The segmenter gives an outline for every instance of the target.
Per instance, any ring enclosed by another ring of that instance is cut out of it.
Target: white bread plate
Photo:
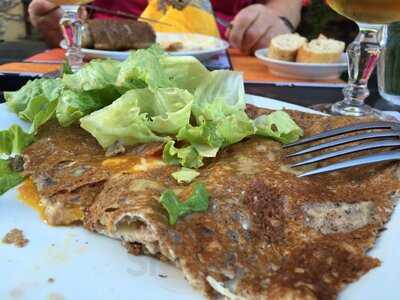
[[[268,57],[268,48],[263,48],[265,49],[260,49],[255,52],[255,56],[269,68],[270,72],[274,75],[281,77],[298,79],[309,80],[314,80],[318,81],[323,80],[329,80],[338,79],[341,75],[341,74],[347,70],[347,54],[343,53],[339,62],[337,63],[302,63],[285,61],[273,59]]]

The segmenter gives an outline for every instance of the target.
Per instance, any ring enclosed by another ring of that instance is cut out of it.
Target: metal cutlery
[[[289,148],[306,144],[350,133],[361,131],[369,131],[358,134],[349,136],[345,136],[315,145],[288,155],[288,157],[296,157],[322,150],[359,141],[374,140],[374,141],[354,145],[337,150],[321,154],[292,165],[292,167],[297,167],[307,165],[342,156],[369,150],[385,148],[393,148],[400,147],[400,123],[392,122],[378,121],[376,122],[361,123],[330,130],[305,138],[291,144],[285,145],[284,148]],[[303,173],[298,177],[303,177],[330,172],[336,171],[353,167],[388,161],[400,160],[400,150],[395,150],[391,150],[342,161],[335,163]]]
[[[233,28],[233,24],[229,21],[223,19],[217,16],[215,16],[216,22],[222,26],[227,29],[231,29]]]

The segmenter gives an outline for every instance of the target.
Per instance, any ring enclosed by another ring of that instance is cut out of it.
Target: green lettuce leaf
[[[195,147],[191,145],[181,148],[175,148],[175,141],[168,141],[164,147],[163,152],[163,160],[168,164],[176,165],[180,165],[184,167],[197,169],[204,165],[203,158],[199,153]]]
[[[56,110],[56,116],[60,124],[65,127],[70,125],[77,121],[84,116],[102,107],[98,105],[96,100],[91,97],[87,94],[75,92],[70,90],[64,91],[59,100]]]
[[[192,213],[197,212],[204,212],[208,210],[209,195],[206,189],[202,183],[196,183],[194,186],[194,190],[191,196],[183,203],[178,197],[172,190],[168,190],[163,193],[160,198],[160,202],[165,209],[168,213],[169,219],[169,223],[172,225],[176,224],[179,218]]]
[[[191,107],[193,100],[193,96],[187,91],[175,88],[162,88],[158,89],[153,93],[149,89],[145,88],[128,91],[111,105],[104,108],[81,120],[81,126],[95,136],[102,146],[106,148],[118,140],[126,145],[155,141],[163,141],[166,139],[157,135],[177,134],[179,129],[189,123],[191,112]],[[108,122],[107,128],[101,124]],[[147,140],[144,136],[148,135]]]
[[[183,57],[165,56],[160,60],[161,66],[164,71],[169,79],[173,82],[173,86],[181,89],[185,89],[194,94],[197,88],[211,76],[211,72],[206,69],[201,62],[194,57],[191,56]]]
[[[161,134],[176,134],[183,127],[188,124],[190,119],[193,100],[193,96],[188,92],[184,90],[176,88],[165,88],[161,89],[157,89],[153,95],[149,95],[148,99],[142,99],[141,103],[145,102],[151,108],[147,110],[151,119],[150,128],[155,132]]]
[[[29,82],[18,91],[14,92],[6,92],[5,96],[7,103],[11,110],[17,113],[20,118],[33,123],[29,132],[36,133],[39,127],[54,117],[58,100],[63,90],[63,85],[60,79],[37,79]]]
[[[92,112],[102,108],[110,104],[120,96],[115,90],[111,89],[105,89],[103,90],[99,90],[87,92],[77,92],[70,90],[64,90],[59,99],[56,110],[56,116],[60,124],[65,127],[70,125],[76,122],[81,118]]]
[[[245,107],[245,96],[243,78],[241,73],[231,71],[221,70],[211,72],[211,75],[201,84],[197,87],[194,97],[193,109],[192,111],[198,122],[203,118],[206,120],[218,121],[226,116],[239,111],[244,111]]]
[[[67,61],[64,61],[63,65],[61,67],[61,74],[73,74],[73,72],[70,66]]]
[[[217,130],[217,126],[216,122],[202,120],[201,125],[197,126],[193,126],[188,124],[180,129],[176,137],[178,141],[185,141],[189,143],[194,145],[198,144],[205,145],[209,146],[213,148],[217,148],[221,147],[224,141],[222,137],[218,134]]]
[[[189,124],[181,128],[176,137],[178,141],[184,141],[192,145],[197,151],[200,156],[205,157],[215,157],[218,151],[223,144],[224,140],[217,132],[217,126],[215,122],[202,120],[202,124],[199,126],[193,126]]]
[[[55,113],[58,102],[57,100],[49,101],[45,96],[38,96],[31,100],[28,104],[25,110],[20,112],[19,115],[22,119],[29,121],[32,123],[30,131],[31,133],[36,134],[39,127],[44,124],[55,116]]]
[[[174,172],[171,174],[174,179],[177,180],[178,183],[189,183],[193,181],[194,179],[200,175],[200,173],[192,169],[187,168],[183,167],[178,171]]]
[[[150,124],[151,122],[147,113],[142,111],[140,105],[141,99],[145,99],[149,92],[146,88],[141,90],[132,90],[126,93],[110,105],[80,119],[81,127],[92,134],[103,148],[106,148],[118,141],[125,145],[132,145],[141,143],[158,142],[163,142],[166,138],[158,136],[151,131]]]
[[[115,86],[117,78],[121,67],[121,63],[114,60],[108,59],[106,60],[93,60],[83,66],[78,72],[71,74],[64,74],[62,80],[65,86],[70,89],[76,91],[86,91],[99,90]]]
[[[298,140],[303,135],[303,131],[293,120],[290,115],[283,111],[276,111],[268,115],[264,115],[260,116],[255,119],[256,134],[274,139],[280,142],[285,144],[294,142]]]
[[[254,123],[247,115],[244,111],[240,111],[225,117],[218,122],[217,126],[217,130],[218,134],[222,137],[224,142],[223,145],[226,146],[236,143],[240,142],[242,140],[247,137],[255,134],[256,130]]]
[[[159,46],[153,46],[147,49],[142,49],[131,53],[127,59],[121,65],[121,69],[117,78],[117,86],[125,90],[148,87],[152,90],[163,87],[173,87],[173,84],[163,69],[160,62],[161,58],[165,55]]]
[[[211,158],[216,157],[218,152],[221,149],[218,147],[212,147],[207,145],[199,144],[196,144],[192,145],[196,150],[199,155],[204,158],[204,157]]]
[[[12,170],[9,165],[9,161],[0,159],[0,195],[1,195],[10,189],[16,186],[22,182],[24,178],[19,173]]]
[[[38,98],[45,99],[38,102],[52,102],[57,100],[63,88],[62,80],[56,79],[36,79],[25,84],[22,88],[17,91],[13,92],[5,92],[4,95],[7,104],[10,109],[14,112],[18,114],[24,111],[32,100]],[[22,118],[25,117],[22,115],[18,115]],[[30,121],[30,119],[24,119]]]
[[[167,212],[168,213],[169,221],[170,225],[173,225],[177,223],[179,217],[182,217],[190,213],[190,208],[182,202],[181,202],[176,194],[171,190],[167,190],[162,194],[160,198],[160,202]]]
[[[254,123],[244,112],[238,111],[218,121],[213,121],[201,120],[201,125],[197,126],[187,125],[181,129],[176,137],[178,141],[184,141],[193,146],[201,157],[215,157],[221,147],[230,145],[239,142],[245,138],[254,134],[255,134],[255,128]]]
[[[14,156],[20,154],[24,151],[26,147],[30,145],[34,140],[33,134],[25,133],[21,127],[17,125],[12,125],[8,130],[4,130],[0,131],[0,155],[3,157]]]
[[[175,141],[171,140],[164,145],[163,152],[163,161],[170,165],[179,165],[181,161],[181,159],[177,157],[178,151],[178,149],[173,145],[175,145]]]

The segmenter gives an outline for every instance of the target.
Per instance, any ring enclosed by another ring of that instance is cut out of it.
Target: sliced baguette
[[[320,35],[318,38],[313,40],[307,44],[302,45],[298,52],[296,61],[302,63],[335,63],[339,61],[343,52],[345,48],[345,43],[337,40],[331,39],[326,38],[324,35]]]
[[[284,34],[274,37],[271,41],[268,51],[268,57],[279,60],[290,61],[295,61],[298,50],[307,43],[307,39],[303,37],[296,33],[294,34]]]

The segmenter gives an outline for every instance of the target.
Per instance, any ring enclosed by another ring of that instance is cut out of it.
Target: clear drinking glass
[[[343,89],[344,100],[334,104],[329,108],[333,114],[352,116],[379,115],[379,112],[364,103],[369,94],[367,83],[378,61],[380,53],[385,42],[384,35],[381,34],[385,24],[400,20],[400,0],[327,0],[328,5],[333,9],[342,15],[357,22],[360,30],[354,42],[350,44],[347,50],[349,62],[348,65],[349,81],[347,87]]]
[[[387,36],[387,42],[383,51],[380,58],[378,65],[378,83],[380,95],[389,102],[398,106],[400,105],[400,21],[389,25],[385,31],[384,31]]]
[[[80,5],[92,2],[92,0],[49,0],[53,3],[60,6],[63,11],[63,15],[60,21],[60,24],[66,44],[67,48],[66,55],[68,64],[73,72],[78,71],[81,67],[83,63],[83,54],[81,49],[81,45],[83,30],[83,26],[82,22],[79,17],[79,11]]]

